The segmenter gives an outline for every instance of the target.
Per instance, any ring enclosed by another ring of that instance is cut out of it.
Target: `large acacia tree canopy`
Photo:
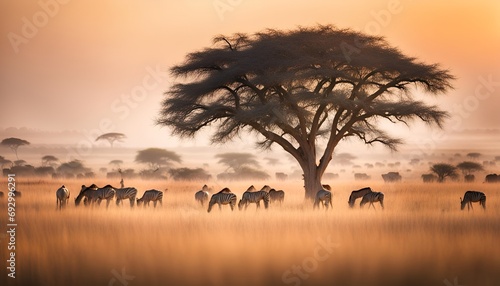
[[[379,142],[394,150],[402,140],[390,136],[376,126],[380,118],[407,124],[415,118],[440,127],[447,113],[435,106],[431,106],[413,98],[411,92],[416,87],[433,94],[443,93],[451,88],[452,75],[437,64],[426,64],[406,55],[386,42],[384,38],[365,34],[348,29],[338,29],[332,26],[317,26],[288,31],[268,30],[252,35],[242,34],[216,37],[212,47],[188,54],[184,63],[172,68],[171,72],[179,81],[166,93],[158,123],[172,128],[173,134],[190,137],[206,126],[214,126],[212,141],[223,143],[243,131],[254,131],[264,136],[260,146],[267,147],[276,142],[299,161],[303,169],[317,163],[316,143],[317,137],[324,137],[328,140],[318,167],[320,173],[324,172],[336,145],[346,136],[355,136],[368,144]]]

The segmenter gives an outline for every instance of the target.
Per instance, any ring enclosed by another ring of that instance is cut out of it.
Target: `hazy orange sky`
[[[391,44],[398,47],[405,53],[429,63],[438,63],[451,70],[456,77],[455,89],[445,96],[431,97],[428,100],[453,114],[444,132],[460,131],[464,129],[498,128],[500,121],[500,2],[494,0],[470,1],[394,1],[386,0],[342,1],[310,0],[306,1],[218,0],[163,1],[159,0],[41,0],[37,1],[0,1],[0,32],[2,36],[0,43],[0,129],[11,127],[27,127],[44,131],[71,130],[88,132],[100,130],[122,132],[129,136],[123,145],[141,147],[151,146],[166,147],[178,144],[168,131],[154,125],[163,92],[168,89],[172,81],[165,72],[173,65],[181,62],[186,54],[211,45],[211,40],[215,35],[242,32],[252,33],[267,28],[289,29],[318,24],[332,24],[386,37]],[[408,142],[417,142],[429,132],[419,127],[413,132],[401,129]],[[199,141],[184,143],[194,145],[207,143],[200,135]],[[131,93],[137,93],[136,98],[129,98]]]

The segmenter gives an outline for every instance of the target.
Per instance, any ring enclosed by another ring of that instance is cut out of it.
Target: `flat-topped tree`
[[[12,167],[13,162],[7,159],[2,156],[0,156],[0,167],[3,169],[6,164],[7,166],[9,163]]]
[[[19,160],[18,155],[18,148],[21,146],[28,145],[31,143],[27,141],[22,139],[16,138],[6,138],[1,141],[0,144],[8,147],[13,151],[16,156],[16,159]]]
[[[115,167],[115,169],[120,171],[121,165],[124,163],[123,160],[115,159],[116,160],[111,160],[109,163],[109,165],[111,165]]]
[[[174,162],[181,163],[181,157],[176,153],[172,151],[167,151],[169,150],[158,148],[146,148],[148,149],[139,150],[135,158],[135,162],[141,163],[145,164],[149,166],[150,170],[156,170],[166,166],[170,166]]]
[[[58,158],[52,155],[46,155],[42,157],[42,166],[50,166],[55,167],[55,166],[59,160]]]
[[[183,137],[192,137],[200,130],[210,125],[213,129],[212,143],[224,143],[245,132],[258,134],[260,139],[259,146],[265,148],[278,144],[295,158],[303,171],[306,198],[312,198],[321,187],[321,179],[339,142],[348,137],[358,138],[367,144],[380,143],[393,150],[403,141],[389,135],[377,126],[383,119],[393,123],[409,124],[414,118],[440,127],[447,113],[412,97],[412,90],[419,89],[431,94],[441,94],[451,89],[452,74],[435,64],[426,64],[404,54],[381,37],[368,35],[348,29],[339,29],[332,26],[316,26],[287,31],[267,30],[253,35],[241,34],[215,37],[213,46],[188,54],[184,63],[171,68],[171,73],[180,80],[166,93],[157,123],[171,128],[173,134]]]
[[[452,178],[457,176],[457,168],[454,166],[449,164],[443,163],[438,163],[440,164],[435,164],[431,167],[431,171],[437,175],[438,177],[438,182],[444,182],[447,177],[448,177]]]
[[[103,140],[107,140],[112,148],[115,141],[122,142],[126,137],[127,136],[122,133],[117,133],[113,132],[111,133],[106,133],[99,136],[94,140],[96,141]]]

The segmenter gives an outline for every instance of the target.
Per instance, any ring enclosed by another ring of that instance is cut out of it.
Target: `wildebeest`
[[[385,183],[386,182],[397,182],[401,181],[402,178],[399,172],[388,172],[387,174],[383,174],[381,175]]]
[[[500,175],[494,174],[487,174],[485,178],[485,182],[489,183],[493,183],[500,182]]]
[[[421,177],[424,183],[428,183],[435,182],[437,180],[437,176],[436,176],[433,174],[422,174]]]

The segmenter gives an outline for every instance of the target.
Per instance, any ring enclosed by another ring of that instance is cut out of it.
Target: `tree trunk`
[[[321,179],[323,174],[321,173],[320,172],[314,162],[309,162],[307,165],[302,167],[304,173],[303,176],[305,192],[305,199],[308,200],[314,200],[315,197],[317,192],[322,189]]]

